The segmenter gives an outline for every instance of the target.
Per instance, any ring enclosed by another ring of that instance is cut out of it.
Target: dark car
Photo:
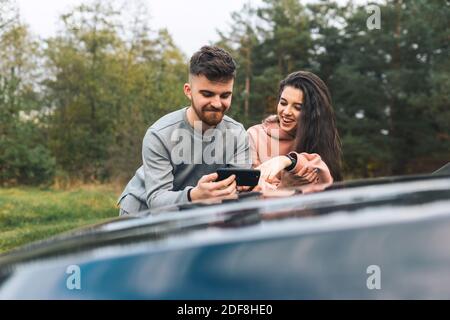
[[[20,248],[0,257],[0,298],[5,299],[325,299],[383,299],[450,298],[450,175],[444,169],[441,174],[364,180],[332,185],[322,192],[302,194],[300,189],[288,190],[289,196],[270,198],[256,192],[242,194],[239,199],[163,208],[113,220],[107,223],[79,230]]]

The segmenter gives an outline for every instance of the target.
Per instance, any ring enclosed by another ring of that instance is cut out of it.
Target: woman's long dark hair
[[[340,138],[336,126],[335,117],[332,105],[330,92],[324,82],[316,75],[310,72],[302,71],[298,71],[288,75],[285,79],[280,82],[278,102],[285,87],[288,86],[299,89],[303,92],[303,103],[297,125],[297,129],[295,145],[295,151],[300,153],[303,152],[319,154],[330,170],[332,176],[335,181],[342,181],[342,163],[341,159],[342,155]]]

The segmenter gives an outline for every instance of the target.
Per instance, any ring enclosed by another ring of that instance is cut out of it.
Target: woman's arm
[[[269,183],[273,181],[280,172],[284,172],[283,177],[291,181],[289,184],[298,185],[309,183],[332,183],[333,179],[327,166],[318,154],[298,153],[292,152],[286,156],[286,155],[275,157],[263,163],[259,166],[257,168],[261,170],[261,178]]]
[[[295,166],[288,172],[306,179],[312,183],[333,183],[333,178],[328,167],[318,154],[314,153],[311,154],[307,153],[301,153],[291,152],[290,155],[297,159]]]

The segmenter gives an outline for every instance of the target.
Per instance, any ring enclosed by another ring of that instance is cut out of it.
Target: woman
[[[272,189],[281,186],[286,186],[306,184],[330,184],[334,181],[342,181],[341,164],[341,148],[340,139],[336,128],[334,113],[328,88],[320,78],[311,72],[299,71],[291,74],[280,82],[278,98],[277,114],[266,118],[263,122],[248,129],[252,151],[253,166],[261,170],[261,181],[263,186],[268,184]]]

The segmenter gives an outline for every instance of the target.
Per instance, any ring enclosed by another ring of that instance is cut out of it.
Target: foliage
[[[365,26],[369,14],[364,6],[349,3],[341,6],[334,1],[315,1],[304,5],[298,0],[265,0],[257,8],[246,3],[241,10],[231,15],[229,30],[220,30],[218,44],[230,51],[237,61],[238,69],[230,115],[249,127],[276,111],[278,82],[289,73],[301,69],[317,73],[327,84],[331,91],[344,153],[344,165],[347,177],[363,177],[398,174],[430,172],[449,161],[450,135],[448,32],[450,4],[423,0],[377,2],[381,10],[381,29],[370,30]],[[187,104],[181,87],[187,78],[187,58],[175,45],[167,30],[152,30],[144,4],[138,1],[120,3],[95,0],[74,7],[59,18],[61,27],[56,37],[37,40],[18,19],[18,11],[11,0],[0,0],[0,185],[45,184],[65,180],[126,182],[140,165],[142,137],[149,126],[163,115]]]

